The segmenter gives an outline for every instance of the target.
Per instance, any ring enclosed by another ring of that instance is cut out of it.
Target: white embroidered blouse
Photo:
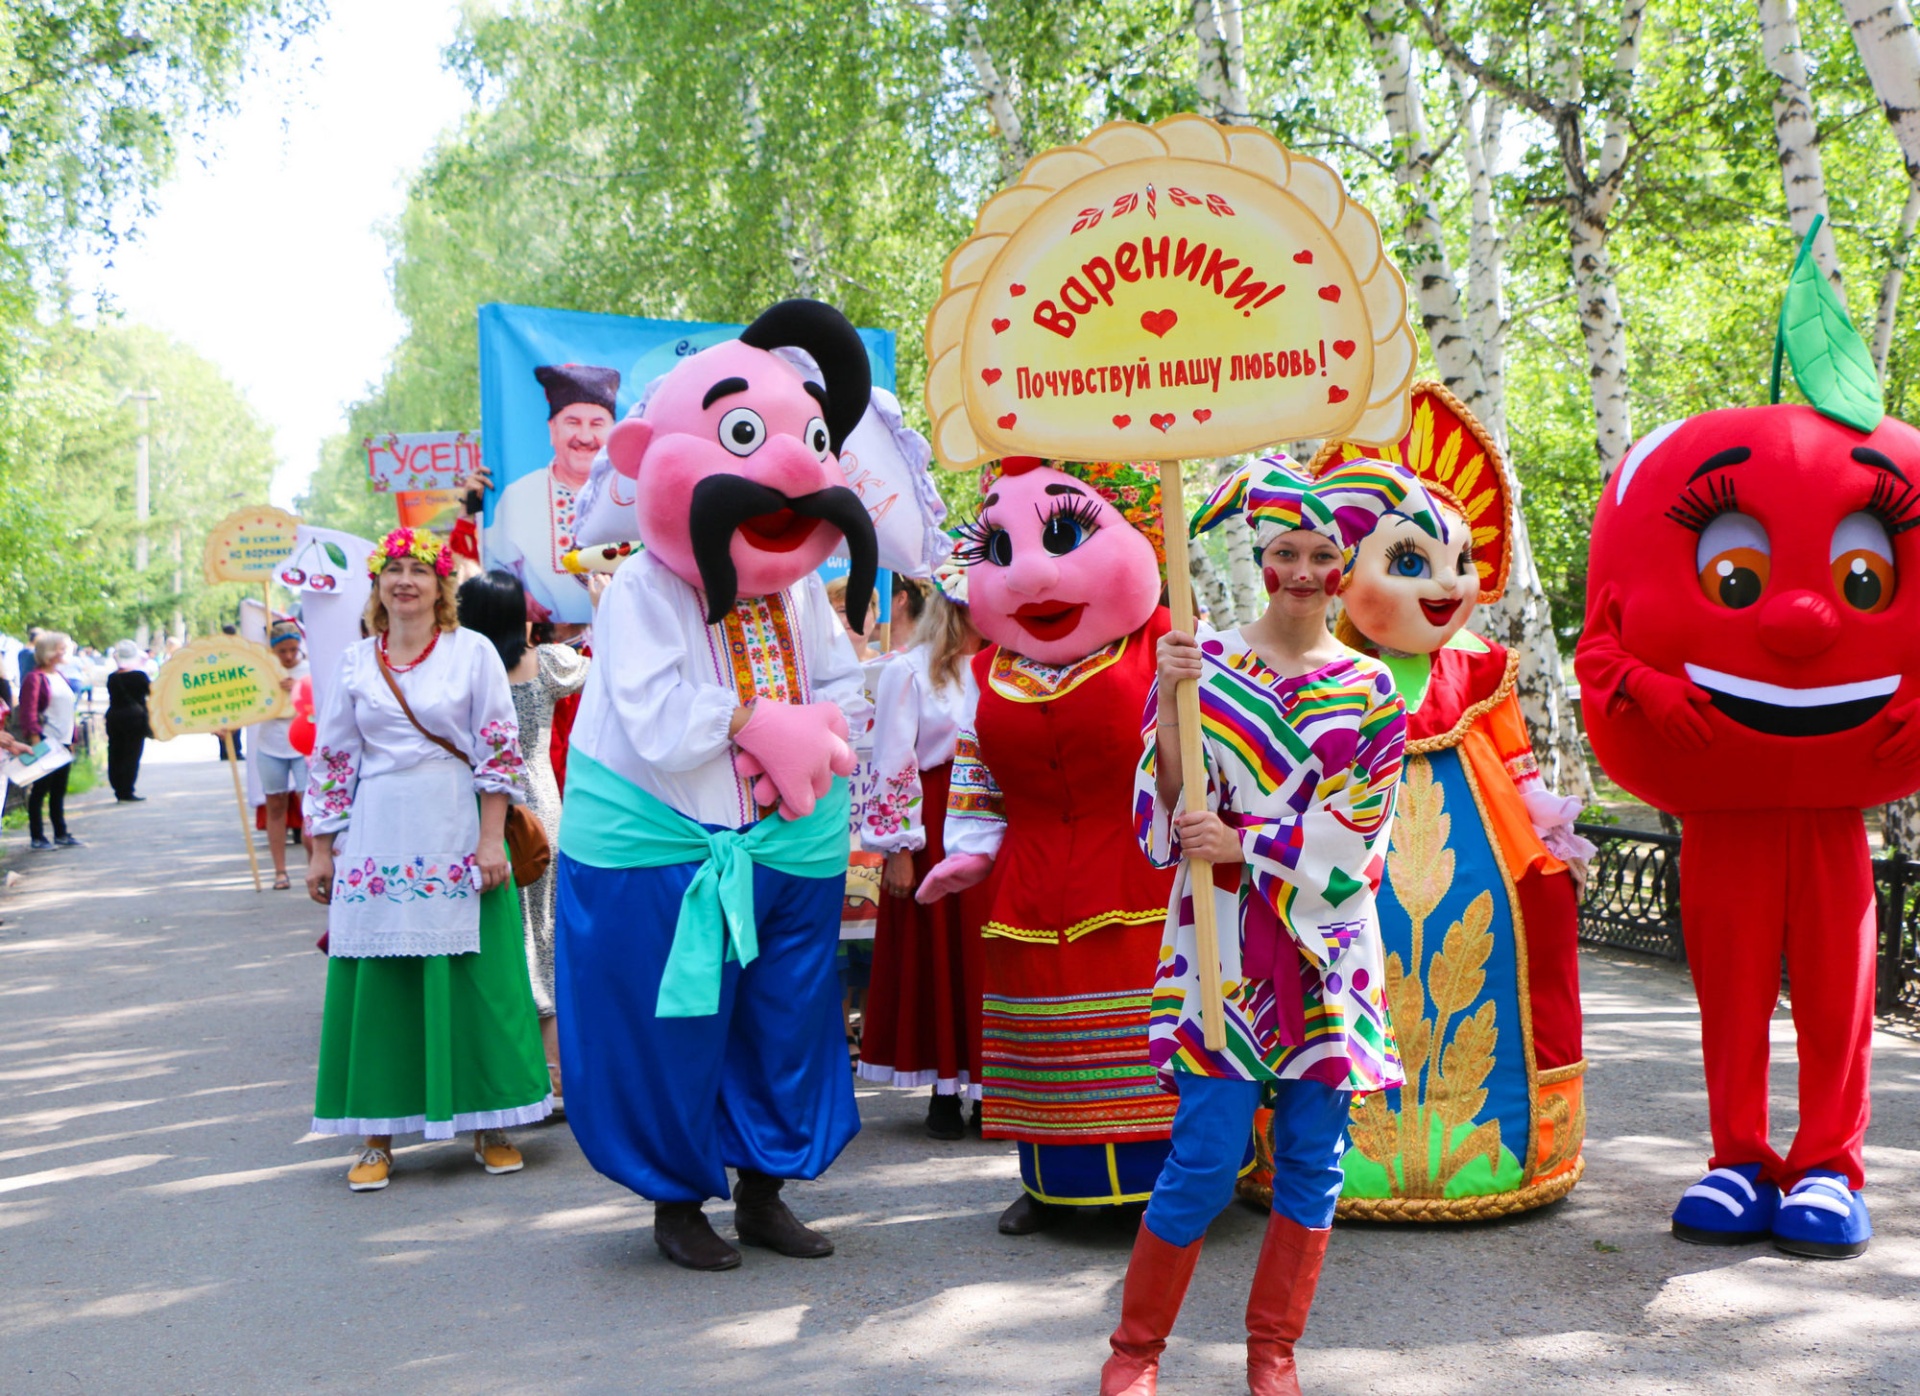
[[[571,734],[570,746],[702,825],[740,828],[760,818],[750,787],[734,770],[735,747],[727,731],[734,711],[751,695],[797,704],[832,702],[840,707],[857,742],[873,716],[860,665],[817,575],[810,573],[788,590],[765,597],[742,597],[718,624],[706,624],[704,596],[650,554],[641,554],[618,569],[600,601],[594,624],[595,660]]]
[[[880,671],[876,700],[872,762],[873,788],[864,810],[860,832],[863,846],[872,852],[919,851],[927,846],[921,772],[953,761],[961,729],[971,723],[978,696],[970,662],[962,661],[956,681],[936,685],[930,673],[930,650],[922,644],[902,653]]]
[[[304,808],[313,834],[339,833],[349,822],[355,791],[361,781],[411,768],[448,755],[410,723],[379,672],[374,637],[348,647],[318,723]],[[474,631],[458,629],[442,633],[434,650],[418,667],[394,676],[420,724],[467,753],[476,793],[505,792],[516,804],[524,800],[522,759],[515,711],[505,670],[493,645]]]

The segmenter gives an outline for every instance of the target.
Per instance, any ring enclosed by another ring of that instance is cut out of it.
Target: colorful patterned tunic
[[[1204,1047],[1189,872],[1182,864],[1170,905],[1154,994],[1150,1032],[1152,1060],[1163,1077],[1179,1071],[1244,1080],[1307,1079],[1363,1093],[1400,1085],[1401,1066],[1385,998],[1386,980],[1374,898],[1381,877],[1405,737],[1405,709],[1383,664],[1353,653],[1302,677],[1282,678],[1259,659],[1236,630],[1217,633],[1201,628],[1201,699],[1210,806],[1239,831],[1245,861],[1214,870],[1228,1042],[1224,1053]],[[1168,867],[1182,857],[1169,812],[1155,793],[1157,683],[1145,702],[1144,753],[1135,782],[1137,836],[1152,863]]]

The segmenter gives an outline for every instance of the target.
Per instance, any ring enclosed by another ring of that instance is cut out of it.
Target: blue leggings
[[[1155,1184],[1143,1221],[1154,1236],[1181,1248],[1196,1242],[1231,1200],[1262,1091],[1261,1083],[1180,1073],[1175,1076],[1180,1097],[1172,1130],[1172,1151]],[[1351,1094],[1310,1080],[1273,1082],[1273,1212],[1311,1230],[1330,1227],[1344,1179],[1340,1165]]]

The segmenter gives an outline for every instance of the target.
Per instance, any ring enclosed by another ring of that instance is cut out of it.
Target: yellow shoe
[[[381,1190],[389,1185],[392,1162],[390,1150],[369,1145],[363,1152],[355,1166],[349,1171],[348,1178],[350,1190],[356,1192]]]
[[[509,1143],[504,1132],[496,1130],[475,1132],[474,1155],[476,1162],[482,1164],[488,1174],[497,1175],[520,1171],[524,1166],[524,1160],[520,1152]]]

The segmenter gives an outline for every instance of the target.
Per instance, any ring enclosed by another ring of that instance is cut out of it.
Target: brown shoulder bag
[[[531,811],[521,804],[509,804],[505,832],[514,883],[519,889],[529,887],[547,872],[551,861],[551,847],[543,827]],[[450,741],[426,729],[414,714],[383,657],[376,652],[376,660],[382,676],[409,721],[421,735],[467,765],[472,765],[468,756]]]

